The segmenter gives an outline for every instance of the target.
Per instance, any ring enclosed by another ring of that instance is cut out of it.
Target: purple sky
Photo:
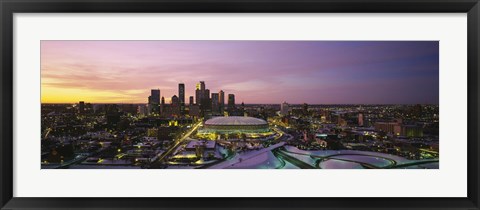
[[[223,90],[228,94],[235,93],[237,103],[280,103],[284,101],[291,103],[328,104],[346,103],[350,104],[365,103],[397,104],[404,103],[429,103],[438,104],[439,96],[439,44],[435,41],[383,41],[379,42],[365,41],[41,41],[42,102],[49,103],[85,101],[95,103],[146,103],[151,89],[159,88],[168,102],[174,94],[178,95],[178,83],[186,83],[186,100],[194,94],[195,84],[199,81],[205,81],[207,87],[212,92]]]

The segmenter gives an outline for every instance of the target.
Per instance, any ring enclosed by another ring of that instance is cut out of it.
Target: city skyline
[[[434,41],[381,41],[237,41],[41,41],[42,103],[76,103],[80,101],[87,101],[91,103],[146,103],[151,89],[160,89],[161,95],[169,103],[173,95],[179,96],[178,83],[185,84],[185,99],[195,95],[195,86],[200,81],[206,81],[211,94],[222,90],[227,94],[235,94],[237,104],[244,102],[248,104],[276,104],[286,101],[291,104],[438,104],[439,91],[438,50],[438,42]]]

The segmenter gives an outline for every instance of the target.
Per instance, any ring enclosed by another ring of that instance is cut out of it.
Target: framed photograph
[[[376,208],[407,209],[479,209],[478,141],[479,21],[479,0],[385,1],[356,0],[334,1],[189,1],[131,1],[127,0],[61,1],[1,1],[1,130],[0,199],[1,209],[277,209],[367,209]]]

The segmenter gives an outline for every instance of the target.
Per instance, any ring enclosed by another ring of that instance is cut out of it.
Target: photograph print
[[[43,40],[41,44],[41,169],[294,169],[439,169],[439,41],[240,41],[236,40],[200,41],[139,41]]]

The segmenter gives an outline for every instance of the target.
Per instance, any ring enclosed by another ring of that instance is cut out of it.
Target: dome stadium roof
[[[205,125],[233,125],[231,126],[238,125],[266,125],[268,124],[265,120],[257,118],[251,117],[231,116],[227,117],[217,117],[210,119],[205,122]]]

